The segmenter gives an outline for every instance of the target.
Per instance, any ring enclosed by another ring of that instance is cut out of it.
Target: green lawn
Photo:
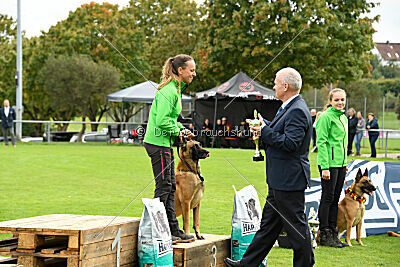
[[[48,143],[38,144],[18,144],[16,148],[0,146],[0,167],[2,171],[0,182],[0,221],[54,213],[116,215],[149,183],[151,184],[143,193],[121,216],[141,217],[143,206],[139,198],[145,197],[152,198],[154,186],[150,160],[147,156],[143,147],[128,145]],[[247,185],[246,181],[233,169],[225,159],[229,160],[260,192],[266,193],[265,173],[265,163],[256,163],[252,161],[253,150],[235,150],[211,149],[211,157],[202,161],[202,169],[206,184],[205,195],[202,204],[201,229],[202,233],[230,234],[234,191],[232,185],[239,189]],[[352,266],[356,265],[381,266],[400,266],[398,259],[400,248],[400,239],[383,236],[369,236],[363,241],[368,247],[360,247],[354,243],[354,247],[342,249],[322,248],[315,250],[317,266]],[[269,256],[269,266],[290,266],[292,261],[292,251],[278,248],[274,248]],[[316,153],[311,153],[310,158],[312,169],[312,177],[318,177],[316,163]],[[390,140],[391,152],[400,152],[400,140]],[[364,147],[362,153],[369,153],[369,147]]]
[[[384,126],[385,129],[400,129],[400,120],[397,119],[397,114],[393,111],[385,111]],[[381,128],[383,128],[382,125],[382,117],[381,115],[378,122]]]

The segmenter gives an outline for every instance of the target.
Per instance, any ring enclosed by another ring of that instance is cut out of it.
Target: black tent
[[[272,120],[281,104],[281,101],[276,99],[274,91],[259,84],[242,72],[239,72],[226,82],[218,86],[208,90],[196,93],[195,106],[195,114],[194,119],[197,127],[201,127],[207,117],[215,128],[217,118],[226,117],[231,126],[234,131],[236,126],[240,125],[240,122],[247,118],[254,118],[254,109],[261,113],[265,119]]]

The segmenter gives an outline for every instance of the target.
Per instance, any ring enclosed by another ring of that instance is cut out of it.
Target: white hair
[[[287,83],[292,89],[296,90],[300,90],[302,86],[302,79],[300,73],[296,70],[292,68],[288,67],[287,67],[280,70],[276,73],[276,77],[281,74],[281,83],[283,84]]]

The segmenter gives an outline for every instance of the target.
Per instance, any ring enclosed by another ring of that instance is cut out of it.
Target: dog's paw
[[[198,240],[204,240],[205,239],[203,235],[196,233],[196,236]]]
[[[359,243],[358,241],[359,245],[365,247],[367,245],[363,244],[360,240]]]
[[[352,246],[351,242],[346,243],[350,246],[348,247],[352,247]]]

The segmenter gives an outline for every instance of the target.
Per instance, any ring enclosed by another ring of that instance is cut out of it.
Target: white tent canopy
[[[107,100],[114,102],[124,102],[147,103],[152,103],[156,93],[158,84],[154,82],[150,81],[144,82],[127,88],[111,94],[107,95]],[[190,102],[192,101],[191,97],[182,94],[182,102]]]

